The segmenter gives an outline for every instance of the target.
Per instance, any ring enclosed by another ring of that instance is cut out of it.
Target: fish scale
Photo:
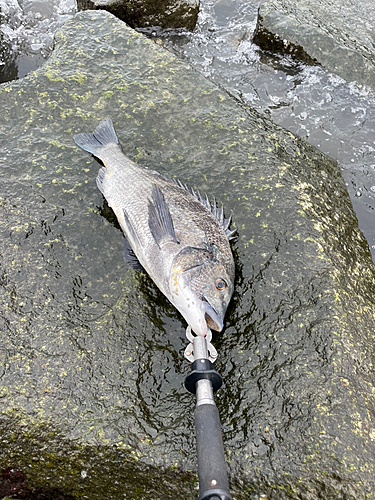
[[[110,119],[101,120],[94,133],[81,133],[74,136],[75,143],[101,160],[105,166],[99,170],[97,181],[98,187],[113,210],[135,257],[131,259],[134,266],[136,258],[162,292],[180,312],[194,332],[198,335],[206,335],[210,328],[220,331],[223,327],[224,316],[233,292],[235,268],[229,240],[234,234],[228,229],[230,219],[224,219],[223,208],[202,198],[200,193],[177,181],[164,177],[156,171],[149,170],[134,163],[124,155]]]

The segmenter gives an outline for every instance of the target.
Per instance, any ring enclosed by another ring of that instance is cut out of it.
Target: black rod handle
[[[195,422],[199,485],[199,500],[232,500],[229,490],[227,474],[227,467],[221,433],[221,427],[218,409],[215,404],[198,404],[195,411]]]

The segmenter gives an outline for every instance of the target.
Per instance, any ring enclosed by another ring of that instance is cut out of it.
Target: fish
[[[123,152],[111,119],[107,118],[99,122],[93,133],[79,133],[72,137],[78,146],[100,160],[104,166],[100,168],[96,180],[97,186],[114,212],[124,234],[127,257],[133,268],[145,270],[160,290],[181,314],[196,335],[206,336],[210,330],[222,331],[225,313],[234,291],[235,266],[230,244],[236,230],[230,230],[231,217],[225,219],[223,207],[203,196],[199,192],[177,180],[164,176],[157,172],[134,163]]]

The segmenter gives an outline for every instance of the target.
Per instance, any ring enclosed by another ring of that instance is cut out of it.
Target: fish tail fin
[[[100,149],[104,146],[111,144],[118,145],[116,146],[120,147],[118,139],[115,131],[113,125],[111,118],[107,118],[102,120],[96,128],[93,133],[80,133],[73,136],[75,143],[80,147],[86,151],[100,158]]]

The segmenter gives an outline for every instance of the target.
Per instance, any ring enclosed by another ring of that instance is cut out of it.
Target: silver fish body
[[[106,167],[100,168],[97,179],[97,185],[116,215],[127,241],[139,262],[162,292],[179,311],[197,335],[206,335],[209,328],[219,331],[223,328],[224,315],[233,292],[235,267],[229,241],[233,233],[228,230],[230,220],[223,217],[223,209],[212,205],[198,193],[180,183],[164,177],[158,173],[139,166],[127,158],[123,153],[110,119],[105,119],[99,123],[93,134],[87,133],[74,135],[76,144],[100,159]]]

